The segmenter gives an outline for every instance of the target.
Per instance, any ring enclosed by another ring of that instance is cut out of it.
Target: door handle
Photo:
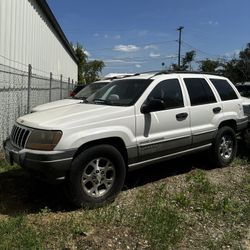
[[[188,116],[188,113],[178,113],[180,114],[176,114],[176,119],[179,121],[185,120]]]
[[[217,108],[213,108],[213,113],[215,114],[220,113],[221,109],[221,107],[215,107]]]

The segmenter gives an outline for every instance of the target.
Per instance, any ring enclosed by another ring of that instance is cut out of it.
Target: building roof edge
[[[68,40],[62,29],[57,21],[46,0],[36,0],[37,3],[51,24],[53,28],[54,28],[62,42],[64,46],[72,58],[77,64],[78,62],[78,60],[73,49]]]

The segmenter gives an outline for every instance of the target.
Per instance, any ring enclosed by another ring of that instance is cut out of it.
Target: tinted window
[[[110,83],[99,90],[87,98],[86,102],[97,104],[109,105],[120,106],[129,106],[134,104],[152,81],[152,79],[123,79],[121,80],[116,80]]]
[[[148,102],[153,99],[160,99],[164,101],[165,109],[170,109],[174,108],[183,107],[184,106],[183,101],[182,93],[179,82],[177,79],[169,79],[171,80],[166,80],[159,83],[152,91],[149,95],[146,102]]]
[[[238,97],[234,90],[231,86],[226,80],[220,79],[210,79],[213,84],[218,92],[221,98],[221,100],[227,100],[238,99]]]
[[[185,78],[184,81],[186,85],[189,95],[191,103],[192,106],[196,105],[200,105],[205,104],[217,102],[216,101],[215,97],[210,87],[204,78]]]

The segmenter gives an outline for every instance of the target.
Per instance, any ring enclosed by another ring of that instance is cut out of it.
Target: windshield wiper
[[[102,104],[110,104],[110,101],[105,100],[100,98],[97,98],[92,101],[97,104],[99,103]]]
[[[89,100],[88,102],[87,97],[82,97],[82,103],[89,103]]]

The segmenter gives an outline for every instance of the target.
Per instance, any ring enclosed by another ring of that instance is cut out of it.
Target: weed
[[[46,206],[40,210],[40,213],[44,215],[45,214],[47,214],[51,212],[51,209]]]
[[[143,208],[141,212],[141,217],[137,217],[135,221],[137,226],[137,230],[144,235],[145,238],[149,240],[152,249],[168,249],[170,245],[174,245],[180,240],[183,235],[180,228],[181,217],[178,212],[168,207],[159,207],[157,203],[149,205]]]
[[[225,214],[231,212],[235,211],[234,210],[234,205],[232,201],[229,197],[225,197],[220,200],[219,201],[216,205],[214,209],[219,212]]]
[[[43,239],[34,229],[27,225],[26,218],[27,217],[19,216],[17,217],[11,218],[7,220],[0,223],[0,249],[43,249],[45,248],[43,244]]]
[[[190,199],[182,192],[182,193],[177,194],[174,199],[175,202],[181,207],[189,207],[191,203]]]
[[[238,165],[244,166],[249,165],[248,159],[246,157],[240,158],[241,157],[236,157],[233,162],[232,165],[233,166],[240,166]]]
[[[189,190],[193,195],[193,196],[197,198],[202,194],[212,194],[215,192],[215,188],[209,181],[206,177],[204,172],[200,170],[196,170],[192,175],[190,175],[186,178],[188,182],[190,182],[191,186],[190,184]]]
[[[17,165],[11,166],[8,162],[4,160],[0,160],[0,174],[11,170],[18,169],[19,167]]]

